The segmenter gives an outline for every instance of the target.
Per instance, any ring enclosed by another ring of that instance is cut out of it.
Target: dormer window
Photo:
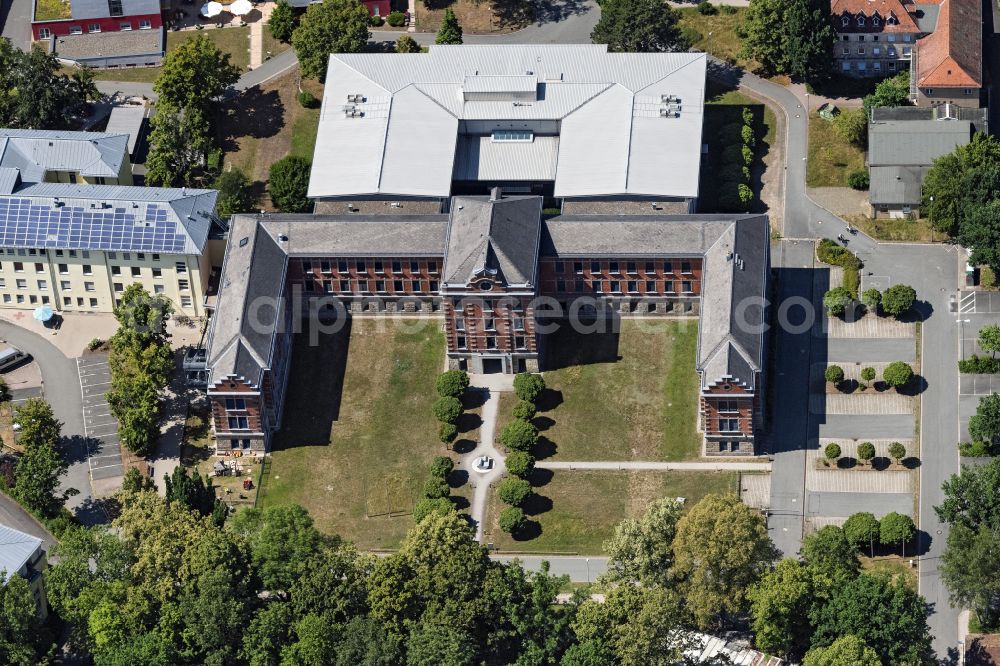
[[[842,19],[842,26],[846,27],[849,26],[850,22],[850,18],[847,16],[843,16]]]
[[[872,22],[873,26],[879,26],[881,23],[880,18],[876,16],[872,18]]]
[[[862,28],[865,24],[865,20],[864,16],[859,15],[857,19],[857,25]]]

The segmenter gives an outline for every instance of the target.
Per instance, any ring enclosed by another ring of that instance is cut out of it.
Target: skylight
[[[493,142],[533,142],[533,132],[529,130],[493,130],[491,140]]]

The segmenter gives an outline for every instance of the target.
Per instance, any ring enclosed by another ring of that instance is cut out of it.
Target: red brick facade
[[[46,39],[52,36],[62,36],[78,33],[105,32],[116,32],[124,30],[159,30],[162,26],[161,13],[142,15],[84,19],[74,19],[47,21],[37,21],[32,23],[32,32],[34,40]]]
[[[438,295],[440,274],[443,258],[317,258],[291,258],[288,269],[288,281],[293,290],[298,285],[305,296],[325,294],[333,294],[346,297],[357,296],[403,296],[407,295],[434,296]]]
[[[265,399],[259,391],[240,379],[228,378],[215,383],[210,389],[213,428],[219,450],[228,448],[233,449],[264,451],[265,446],[264,442],[269,425],[262,409],[262,403]]]
[[[700,257],[648,260],[624,260],[612,258],[572,259],[542,258],[539,264],[541,293],[560,299],[563,294],[575,295],[636,296],[669,297],[696,296],[701,293],[702,261]]]

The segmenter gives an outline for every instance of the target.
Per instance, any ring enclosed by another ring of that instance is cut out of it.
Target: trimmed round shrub
[[[537,409],[533,402],[525,400],[520,400],[515,406],[512,412],[514,417],[518,419],[529,420],[533,418],[537,412]]]
[[[877,541],[879,534],[879,523],[872,513],[866,512],[860,512],[852,515],[846,520],[843,526],[843,531],[849,542],[853,547],[858,548],[865,546],[871,546],[876,539]]]
[[[436,390],[441,397],[460,397],[468,387],[470,380],[467,372],[460,370],[449,370],[440,374],[436,379]]]
[[[748,166],[752,164],[754,157],[754,153],[753,149],[748,146],[744,144],[741,148],[741,155],[744,163]]]
[[[311,109],[318,107],[318,101],[316,97],[307,91],[301,91],[297,97],[298,101],[302,107]]]
[[[825,457],[830,460],[835,460],[840,457],[842,452],[841,448],[838,444],[834,443],[829,443],[824,450]]]
[[[901,361],[896,361],[888,365],[883,372],[883,379],[889,386],[898,388],[906,385],[913,379],[913,370],[909,365]]]
[[[501,432],[500,437],[501,442],[509,449],[513,451],[520,451],[529,452],[537,441],[538,436],[538,432],[535,426],[531,423],[522,419],[516,419],[506,425]]]
[[[876,453],[874,445],[870,442],[865,441],[858,445],[857,454],[859,459],[867,463],[874,459]]]
[[[916,532],[916,527],[913,520],[907,515],[896,512],[889,512],[879,520],[879,539],[882,544],[888,546],[907,542],[912,539]]]
[[[513,533],[522,527],[525,521],[525,515],[523,510],[517,507],[507,507],[501,511],[498,522],[501,530],[507,533]]]
[[[916,293],[914,289],[908,285],[902,284],[896,284],[886,289],[882,295],[882,307],[887,314],[898,316],[910,310],[916,299]]]
[[[868,310],[876,314],[879,312],[882,301],[882,294],[877,288],[868,288],[862,294],[862,302]]]
[[[532,494],[532,486],[527,480],[516,478],[508,477],[501,482],[499,489],[499,496],[502,501],[513,506],[519,506],[525,502]]]
[[[369,24],[374,27],[379,27],[383,25],[384,19],[379,15],[371,15],[369,18]]]
[[[718,10],[712,3],[707,0],[701,0],[697,5],[697,9],[700,14],[705,15],[713,15],[717,14]]]
[[[825,369],[824,376],[826,381],[835,385],[841,383],[844,379],[845,374],[843,369],[837,365],[830,365]]]
[[[434,476],[426,480],[423,486],[423,493],[424,497],[430,499],[447,498],[450,494],[450,487],[442,478]]]
[[[534,402],[545,388],[544,378],[540,375],[529,373],[520,373],[515,376],[513,383],[515,394],[519,399]]]
[[[860,376],[862,380],[868,382],[872,381],[876,378],[877,374],[876,370],[872,367],[866,367],[862,369]]]
[[[844,315],[848,307],[853,301],[853,297],[850,291],[846,287],[836,287],[827,291],[823,298],[823,305],[830,314],[834,316],[840,316]]]
[[[849,173],[847,179],[848,184],[852,189],[859,190],[868,190],[870,185],[870,179],[869,172],[865,169],[857,169]]]
[[[892,442],[887,449],[890,457],[897,462],[904,458],[906,454],[905,446],[899,442]]]
[[[421,53],[421,47],[409,34],[403,34],[397,40],[395,46],[396,53],[404,54],[417,53]]]
[[[743,143],[748,146],[753,147],[756,140],[755,133],[752,127],[748,125],[744,125],[740,131],[740,135]]]
[[[405,23],[405,13],[401,11],[391,11],[387,18],[387,22],[390,26],[395,27],[402,27]]]
[[[506,470],[515,476],[522,478],[528,477],[533,471],[535,464],[535,459],[531,454],[525,451],[520,451],[514,450],[505,459]]]
[[[439,430],[439,438],[443,443],[448,444],[452,442],[457,438],[458,432],[457,427],[451,423],[442,423]]]
[[[432,461],[430,471],[433,476],[439,478],[444,479],[451,473],[454,468],[454,461],[449,456],[438,456]]]
[[[413,514],[415,522],[419,523],[426,517],[434,513],[446,514],[456,511],[454,503],[449,498],[438,498],[434,499],[424,498],[415,503]]]
[[[737,193],[740,203],[743,208],[748,209],[754,198],[753,191],[751,187],[745,183],[740,183],[737,188]]]
[[[441,397],[432,404],[432,411],[436,419],[444,423],[454,424],[463,411],[462,405],[458,398],[452,397]]]

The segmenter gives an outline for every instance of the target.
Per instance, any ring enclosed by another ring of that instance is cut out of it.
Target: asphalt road
[[[12,499],[0,491],[0,524],[39,538],[44,542],[43,548],[46,553],[51,553],[51,547],[56,543],[55,537],[32,516],[23,509]]]
[[[541,569],[541,562],[546,561],[550,564],[549,574],[554,575],[568,575],[572,582],[592,582],[607,570],[608,557],[560,556],[508,555],[492,555],[492,559],[502,562],[510,562],[516,559],[520,562],[524,569],[528,571],[537,571]]]
[[[23,50],[27,50],[31,42],[30,20],[31,16],[32,0],[0,0],[0,25],[2,29],[0,36],[9,39],[13,45]]]
[[[30,354],[39,365],[43,382],[45,397],[52,407],[54,414],[63,424],[62,454],[71,463],[67,475],[62,479],[61,490],[75,488],[80,493],[68,500],[67,505],[85,525],[100,522],[106,517],[94,503],[91,490],[79,379],[75,362],[64,355],[46,339],[32,332],[0,319],[0,339]]]

